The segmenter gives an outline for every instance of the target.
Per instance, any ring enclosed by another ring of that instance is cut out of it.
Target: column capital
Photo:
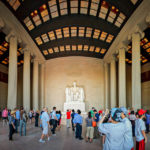
[[[28,47],[26,45],[23,49],[22,47],[22,51],[21,49],[22,53],[31,53]]]
[[[114,54],[111,56],[111,62],[112,60],[117,61],[117,57],[116,56],[118,55]]]
[[[45,65],[46,60],[41,60],[40,59],[39,64],[44,65]]]
[[[126,42],[121,42],[119,45],[119,51],[121,49],[125,49],[125,51],[127,51],[128,45]]]
[[[5,24],[2,18],[0,18],[0,29],[4,28]]]
[[[11,30],[9,34],[5,37],[6,41],[9,42],[11,37],[16,37],[17,39],[17,41],[19,44],[23,42],[22,41],[21,38],[17,36],[15,32],[12,30]]]
[[[140,25],[136,25],[133,31],[133,32],[128,35],[128,40],[130,41],[131,40],[133,35],[135,34],[139,34],[141,39],[145,36],[144,32],[143,32],[139,26]]]
[[[150,25],[150,14],[149,12],[146,18],[146,22]]]

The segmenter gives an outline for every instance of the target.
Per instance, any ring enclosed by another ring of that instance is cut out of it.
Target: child
[[[142,120],[145,116],[146,111],[145,111],[142,109],[141,108],[138,112],[139,117],[135,122],[135,129],[136,143],[136,150],[145,150],[145,143],[147,143],[147,137],[145,133],[146,128],[145,125],[144,121]]]
[[[13,111],[12,110],[11,115],[9,118],[9,140],[13,140],[12,137],[15,131],[15,115],[16,111]]]

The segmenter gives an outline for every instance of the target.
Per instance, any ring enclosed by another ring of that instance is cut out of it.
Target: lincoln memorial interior
[[[7,107],[11,109],[22,106],[28,111],[31,109],[40,110],[45,106],[51,109],[55,106],[62,111],[64,110],[64,103],[66,102],[65,89],[72,86],[75,81],[77,87],[82,87],[84,93],[85,113],[93,107],[101,109],[124,106],[128,108],[140,109],[138,108],[150,109],[150,0],[31,0],[1,0],[0,3],[0,109]]]

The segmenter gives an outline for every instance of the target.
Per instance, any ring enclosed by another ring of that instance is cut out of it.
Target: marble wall
[[[45,103],[47,107],[51,108],[55,105],[58,109],[63,110],[63,105],[65,101],[65,90],[66,86],[71,86],[74,81],[76,81],[78,86],[82,86],[84,88],[85,92],[85,97],[86,111],[90,109],[93,106],[99,109],[104,107],[104,68],[102,60],[94,58],[84,57],[80,57],[77,56],[73,57],[65,57],[54,59],[53,59],[46,61],[45,70]]]
[[[142,107],[145,109],[150,109],[150,81],[146,81],[148,82],[142,82],[141,89],[142,87]],[[150,71],[150,63],[145,63],[147,64],[143,65],[141,69],[142,73],[145,72]]]
[[[8,86],[8,84],[4,82],[1,82],[0,80],[0,108],[2,108],[6,106],[7,106],[7,96],[8,90],[7,92]],[[7,75],[8,71],[7,67],[1,64],[0,65],[0,72],[6,73]]]

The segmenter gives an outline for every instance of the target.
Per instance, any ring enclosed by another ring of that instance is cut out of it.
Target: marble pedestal
[[[76,102],[65,102],[64,105],[64,111],[65,113],[68,109],[72,109],[70,110],[74,109],[76,112],[79,108],[81,111],[81,112],[85,112],[85,103],[83,102],[78,102],[74,101]]]

